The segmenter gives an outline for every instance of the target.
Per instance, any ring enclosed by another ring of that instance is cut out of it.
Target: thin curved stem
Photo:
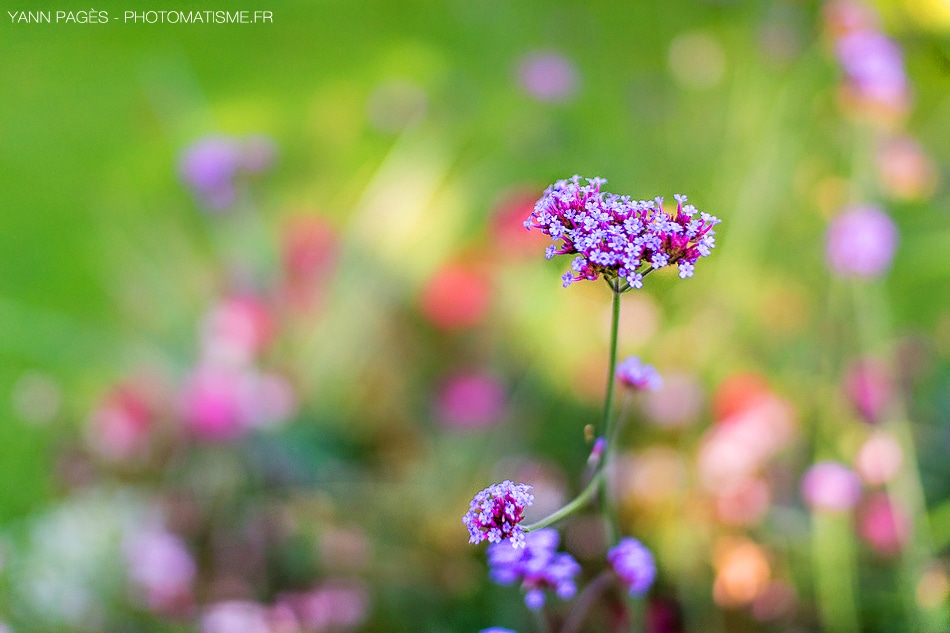
[[[585,505],[599,488],[600,481],[603,477],[603,470],[601,467],[594,475],[591,480],[581,493],[566,505],[552,513],[546,517],[536,522],[523,527],[524,531],[528,532],[548,526],[568,516]]]

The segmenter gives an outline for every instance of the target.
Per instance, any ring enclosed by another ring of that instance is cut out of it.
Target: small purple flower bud
[[[616,377],[622,384],[632,389],[639,391],[654,391],[658,389],[662,386],[662,378],[654,367],[644,363],[637,356],[631,356],[618,364],[616,371]]]
[[[628,589],[631,596],[639,596],[645,594],[654,582],[656,575],[656,566],[651,552],[637,539],[630,537],[622,538],[619,543],[608,551],[607,556],[608,561],[620,578],[624,586]]]
[[[602,458],[607,446],[607,440],[603,437],[598,437],[595,441],[590,455],[588,459],[588,466],[593,467],[597,465]]]
[[[503,539],[508,538],[513,548],[522,548],[525,544],[525,533],[520,524],[523,520],[525,509],[533,503],[534,497],[530,492],[531,486],[524,484],[515,484],[508,479],[498,484],[493,484],[475,495],[470,504],[470,509],[463,518],[463,522],[470,531],[470,543],[476,544],[486,540],[492,543],[500,543]]]

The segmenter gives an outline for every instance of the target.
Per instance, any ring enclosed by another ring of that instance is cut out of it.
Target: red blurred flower
[[[424,286],[420,300],[420,309],[427,320],[439,329],[450,331],[462,330],[481,324],[490,306],[491,296],[491,289],[489,281],[485,275],[475,267],[458,264],[449,264],[437,271]]]

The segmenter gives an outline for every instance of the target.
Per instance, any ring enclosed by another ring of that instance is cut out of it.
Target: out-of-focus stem
[[[850,516],[817,512],[813,516],[813,524],[812,557],[819,611],[823,630],[839,633],[856,633],[860,630],[853,586],[855,558],[853,538],[850,527]]]
[[[590,608],[599,595],[609,586],[613,579],[612,574],[610,570],[604,570],[588,584],[577,598],[562,627],[560,633],[576,633],[585,621],[585,618]]]

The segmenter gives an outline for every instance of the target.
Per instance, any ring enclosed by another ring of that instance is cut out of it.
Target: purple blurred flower
[[[620,578],[624,586],[627,587],[631,596],[643,595],[652,585],[656,577],[656,568],[653,556],[649,550],[637,539],[630,537],[622,538],[619,543],[608,551],[607,556],[608,561]]]
[[[180,175],[185,184],[190,187],[203,204],[215,210],[223,210],[234,203],[236,196],[236,180],[241,173],[259,173],[271,164],[274,153],[274,143],[266,136],[254,136],[244,141],[226,136],[210,136],[198,140],[184,151],[179,162]]]
[[[884,104],[899,106],[907,101],[909,88],[901,50],[893,41],[878,31],[861,29],[842,35],[836,42],[835,51],[849,84],[858,96]]]
[[[268,610],[265,606],[251,602],[234,600],[215,603],[209,606],[201,617],[200,624],[200,633],[269,633]]]
[[[560,537],[555,529],[546,528],[528,533],[525,537],[525,547],[517,549],[505,543],[499,543],[489,546],[487,553],[491,579],[495,582],[506,585],[521,581],[522,589],[526,591],[525,598],[526,605],[531,609],[536,610],[542,607],[545,600],[544,589],[553,589],[561,599],[569,599],[575,595],[577,589],[575,578],[580,571],[580,566],[570,554],[556,552]]]
[[[641,390],[654,391],[658,389],[662,386],[662,378],[653,366],[642,362],[638,356],[630,356],[617,365],[616,372],[616,377],[622,384],[632,389],[640,391]]]
[[[455,375],[443,384],[437,396],[435,405],[437,418],[447,426],[458,429],[470,430],[488,427],[499,421],[504,415],[506,406],[504,386],[494,377],[488,374],[472,372]]]
[[[547,188],[524,224],[527,229],[537,228],[557,243],[549,246],[545,254],[549,259],[556,255],[573,254],[572,271],[562,275],[565,287],[578,280],[596,280],[602,273],[608,281],[623,279],[629,287],[641,288],[643,276],[652,270],[676,264],[681,278],[691,277],[698,259],[709,255],[715,244],[713,226],[719,223],[718,219],[686,203],[686,196],[676,195],[677,208],[675,213],[669,214],[664,210],[662,198],[636,202],[625,196],[601,192],[600,186],[607,181],[600,178],[586,179],[588,184],[580,185],[581,177],[576,175],[569,180],[560,180]]]
[[[129,536],[123,545],[129,579],[143,592],[147,604],[152,610],[162,611],[172,608],[177,602],[190,598],[192,584],[197,571],[195,562],[182,539],[173,533],[160,529],[152,529]]]
[[[520,85],[528,94],[541,101],[565,101],[574,95],[578,81],[578,74],[573,63],[563,55],[555,52],[535,52],[522,58],[518,66],[518,77]]]
[[[531,486],[524,484],[515,484],[508,479],[498,484],[494,484],[476,494],[470,504],[470,509],[462,519],[470,533],[470,543],[476,544],[485,540],[491,543],[499,543],[505,538],[509,539],[513,547],[518,548],[525,546],[525,533],[520,524],[524,518],[525,509],[533,503],[534,497],[530,492]]]
[[[479,633],[516,633],[514,630],[497,627],[492,627],[490,628],[481,630]]]
[[[813,511],[824,511],[837,512],[850,510],[857,504],[862,494],[862,486],[861,481],[857,474],[843,464],[832,461],[824,461],[813,464],[805,474],[801,482],[801,495]]]
[[[868,206],[849,207],[832,221],[827,234],[826,258],[829,266],[833,273],[841,277],[870,278],[876,277],[887,271],[891,264],[898,240],[898,232],[896,226],[887,214],[877,208]]]

